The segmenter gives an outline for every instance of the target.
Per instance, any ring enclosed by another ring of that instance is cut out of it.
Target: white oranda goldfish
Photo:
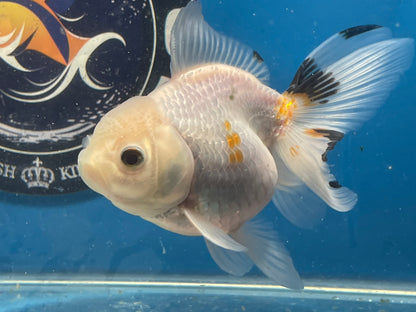
[[[388,29],[375,25],[356,26],[335,34],[310,53],[301,65],[288,89],[282,94],[267,86],[268,70],[260,55],[248,47],[213,30],[203,19],[200,2],[191,1],[178,15],[171,32],[171,79],[146,96],[133,97],[106,114],[98,124],[79,155],[79,167],[82,178],[89,187],[108,198],[118,208],[149,221],[167,230],[184,235],[202,235],[214,260],[225,271],[235,275],[244,275],[255,264],[269,277],[281,285],[292,288],[303,288],[302,283],[288,253],[271,226],[254,218],[272,199],[281,213],[296,225],[305,226],[323,212],[321,206],[315,204],[318,198],[334,209],[342,212],[351,210],[357,201],[357,195],[341,185],[330,172],[326,155],[344,135],[361,124],[386,98],[404,71],[410,66],[413,53],[413,40],[408,38],[392,39]]]

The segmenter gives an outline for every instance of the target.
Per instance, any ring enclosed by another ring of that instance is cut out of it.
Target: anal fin
[[[275,192],[273,196],[273,202],[283,216],[298,227],[311,229],[324,219],[326,211],[326,204],[311,190],[292,172],[286,166],[279,156],[275,155],[274,156],[277,168],[279,168],[279,177]]]
[[[213,243],[206,239],[206,243],[211,256],[221,269],[232,275],[241,276],[250,271],[253,263],[268,277],[280,285],[294,289],[303,289],[303,283],[293,264],[292,260],[288,252],[271,225],[256,218],[245,223],[236,231],[230,234],[235,240],[247,247],[245,252],[238,252],[220,247],[219,245]]]
[[[206,239],[205,240],[206,244],[211,256],[220,268],[226,272],[232,275],[237,276],[242,276],[251,270],[253,263],[245,252],[238,252],[231,250],[223,248],[217,245]]]
[[[247,247],[247,254],[254,263],[264,274],[277,283],[286,287],[294,289],[303,289],[303,283],[299,275],[294,266],[291,258],[283,243],[280,240],[276,232],[271,225],[258,218],[256,218],[247,222],[243,225],[235,232],[231,234],[233,238]]]

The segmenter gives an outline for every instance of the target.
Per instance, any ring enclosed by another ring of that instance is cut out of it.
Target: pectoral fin
[[[210,222],[202,215],[196,211],[192,209],[184,209],[184,212],[189,221],[199,230],[202,236],[214,244],[226,249],[240,252],[248,249],[237,242],[221,229]]]

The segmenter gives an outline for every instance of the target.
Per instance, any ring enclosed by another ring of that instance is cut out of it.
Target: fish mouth
[[[97,166],[95,162],[90,161],[85,149],[80,152],[78,156],[78,168],[80,176],[83,181],[88,187],[96,192],[104,195],[104,191],[106,188],[106,181],[103,176],[101,172]]]
[[[86,149],[87,148],[89,144],[91,139],[91,135],[89,135],[85,136],[82,140],[82,145],[83,149]]]

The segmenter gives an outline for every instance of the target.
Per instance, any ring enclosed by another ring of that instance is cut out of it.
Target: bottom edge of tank
[[[308,279],[304,280],[305,286],[303,290],[292,290],[271,284],[270,280],[262,278],[243,278],[207,276],[182,276],[178,275],[166,276],[122,275],[118,276],[84,275],[39,275],[35,276],[15,275],[0,276],[0,311],[72,312],[95,311],[105,312],[109,311],[136,312],[179,311],[183,312],[194,311],[254,311],[258,312],[267,311],[301,312],[306,311],[373,311],[379,312],[416,311],[416,283],[351,280],[340,280]]]

